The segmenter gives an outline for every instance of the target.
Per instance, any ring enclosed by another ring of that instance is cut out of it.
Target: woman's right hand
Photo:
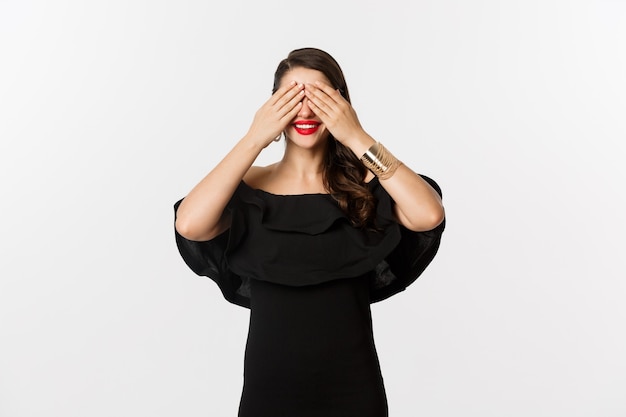
[[[293,82],[279,88],[260,109],[256,113],[246,136],[251,139],[256,141],[260,141],[264,148],[274,141],[282,132],[286,127],[296,116],[300,110],[304,96],[304,85]]]

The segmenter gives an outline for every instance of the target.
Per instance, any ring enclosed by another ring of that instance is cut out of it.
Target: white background
[[[194,276],[178,255],[173,238],[173,203],[187,193],[246,131],[256,109],[269,97],[275,66],[292,49],[310,45],[327,50],[340,62],[347,78],[354,105],[366,130],[415,170],[437,179],[444,192],[448,223],[439,254],[424,275],[404,293],[373,307],[375,333],[393,417],[485,416],[626,416],[626,294],[624,165],[626,130],[626,2],[617,0],[411,1],[228,1],[32,1],[0,0],[0,170],[2,230],[0,234],[0,416],[5,417],[236,416],[249,311],[226,303],[211,280]],[[270,163],[281,155],[282,143],[261,154],[258,164]]]

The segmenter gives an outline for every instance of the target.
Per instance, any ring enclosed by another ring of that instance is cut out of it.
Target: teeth
[[[296,128],[303,129],[312,129],[317,127],[317,124],[295,124]]]

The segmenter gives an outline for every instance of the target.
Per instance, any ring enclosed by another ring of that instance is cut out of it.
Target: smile
[[[294,127],[297,132],[302,135],[309,135],[315,133],[319,129],[320,123],[315,121],[305,120],[301,120],[303,121],[298,121],[293,124]]]

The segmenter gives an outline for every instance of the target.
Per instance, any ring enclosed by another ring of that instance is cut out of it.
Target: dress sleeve
[[[376,302],[386,299],[395,294],[404,290],[418,278],[424,271],[434,258],[439,248],[446,221],[444,219],[441,224],[429,231],[419,232],[414,232],[400,225],[400,241],[395,247],[375,269],[372,278],[371,301]],[[388,219],[393,217],[393,201],[375,177],[375,182],[371,188],[373,194],[378,198],[378,216]],[[429,177],[421,175],[441,196],[442,192],[438,184]]]
[[[226,252],[229,246],[229,242],[234,239],[231,235],[232,228],[227,230],[218,236],[208,241],[193,241],[185,238],[175,230],[175,239],[180,254],[185,262],[192,271],[200,276],[205,276],[211,278],[219,287],[225,299],[237,305],[248,308],[250,303],[249,294],[249,288],[238,275],[232,272],[228,265],[226,257]],[[236,202],[236,196],[235,195],[226,208],[230,210]],[[174,207],[175,213],[175,218],[179,206],[182,201],[182,199],[175,203]]]
[[[396,223],[391,197],[375,178],[368,186],[377,200],[377,221],[380,231],[366,231],[352,227],[333,199],[325,195],[277,196],[251,189],[242,181],[225,209],[231,212],[231,227],[223,233],[208,241],[193,241],[185,238],[175,231],[176,244],[184,261],[195,274],[211,278],[219,287],[225,299],[232,303],[246,308],[250,308],[250,279],[259,279],[285,285],[300,286],[311,285],[331,280],[361,276],[370,280],[370,292],[371,302],[381,301],[403,290],[419,277],[436,255],[445,225],[445,221],[431,231],[413,232]],[[438,185],[428,177],[423,177],[440,193]],[[176,213],[182,200],[173,205]]]

